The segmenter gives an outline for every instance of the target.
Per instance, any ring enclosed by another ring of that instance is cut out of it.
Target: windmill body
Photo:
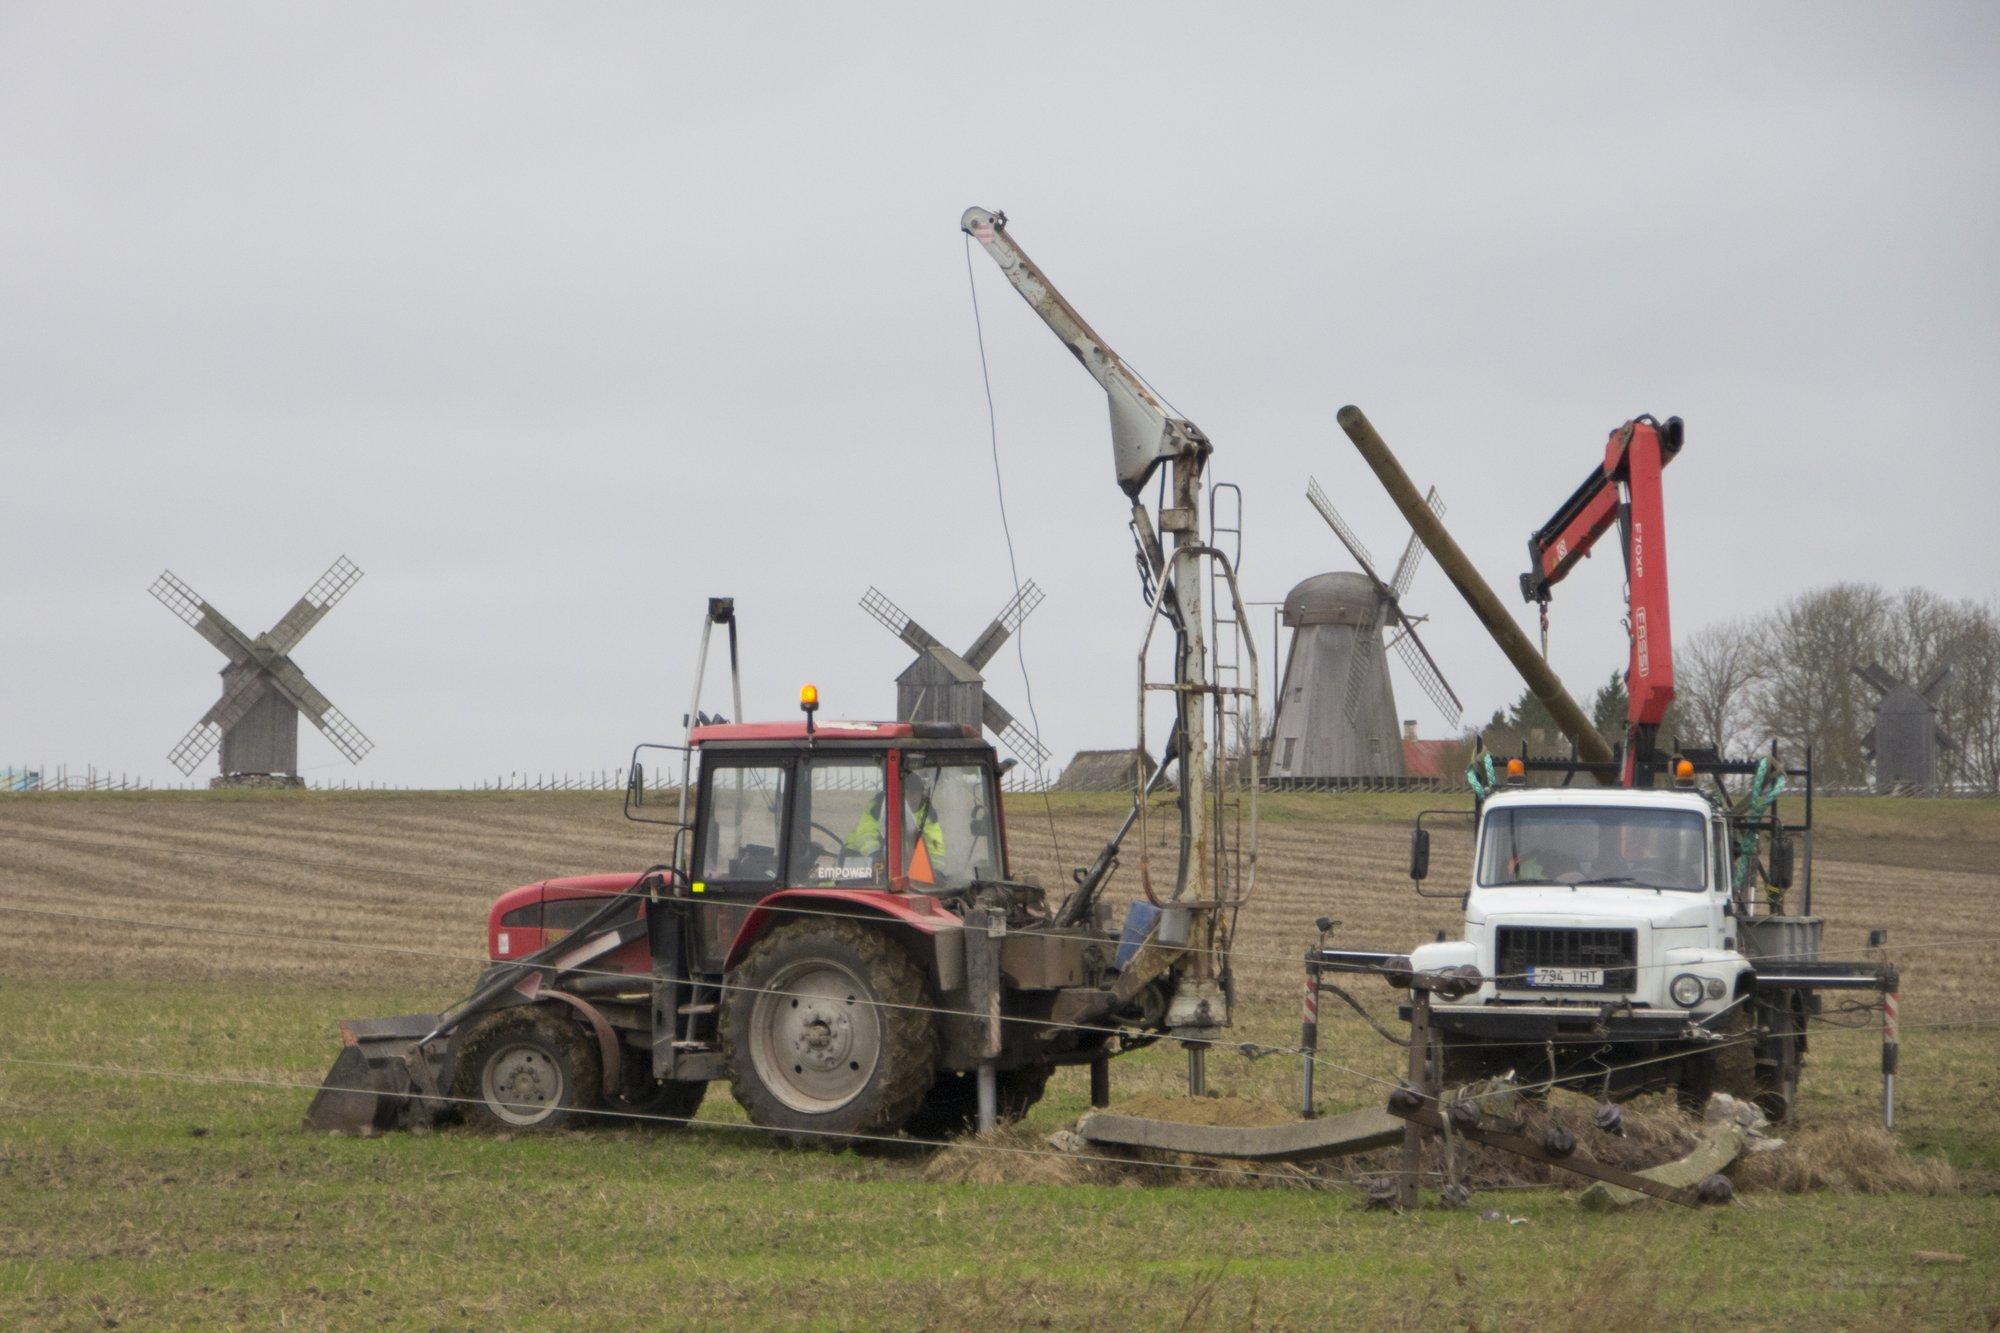
[[[898,720],[940,722],[981,727],[985,688],[983,675],[956,654],[926,648],[896,678]]]
[[[1939,665],[1918,685],[1896,679],[1877,663],[1853,671],[1878,691],[1874,725],[1862,739],[1863,752],[1874,762],[1876,788],[1884,794],[1902,789],[1933,789],[1940,785],[1943,753],[1959,748],[1937,721],[1938,704],[1951,671],[1948,665]]]
[[[252,639],[173,574],[165,571],[148,591],[230,660],[222,670],[222,695],[168,754],[182,773],[192,775],[219,746],[222,773],[213,785],[304,785],[297,775],[297,734],[300,715],[309,719],[350,762],[359,763],[373,743],[304,675],[289,653],[361,577],[361,571],[342,556],[272,628]]]
[[[1361,573],[1333,572],[1311,576],[1292,589],[1282,605],[1281,619],[1291,632],[1268,772],[1277,779],[1398,778],[1405,776],[1399,721],[1383,643],[1378,599],[1373,583]]]
[[[942,722],[988,729],[1029,767],[1039,772],[1050,756],[1038,737],[986,690],[982,670],[1042,599],[1042,592],[1031,579],[1022,587],[963,654],[951,650],[873,586],[859,605],[916,653],[915,660],[896,677],[898,721]]]
[[[298,770],[298,709],[278,691],[258,686],[258,697],[235,723],[221,733],[220,760],[223,775],[295,775]],[[232,663],[221,670],[224,698],[263,673],[254,665],[243,666]]]
[[[1421,561],[1423,545],[1412,535],[1390,580],[1378,576],[1371,557],[1315,480],[1308,485],[1308,498],[1359,565],[1360,572],[1329,572],[1308,578],[1292,589],[1282,605],[1281,620],[1292,632],[1282,682],[1267,771],[1275,782],[1315,782],[1404,778],[1406,773],[1397,707],[1387,665],[1387,652],[1393,647],[1450,727],[1456,728],[1463,709],[1416,633],[1416,623],[1400,605]],[[1435,489],[1428,498],[1432,509],[1443,511]]]

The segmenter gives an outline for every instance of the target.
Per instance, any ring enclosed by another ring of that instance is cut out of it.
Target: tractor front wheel
[[[803,919],[778,927],[757,943],[733,976],[722,1027],[724,1052],[733,1092],[753,1123],[776,1130],[796,1143],[832,1149],[847,1146],[847,1137],[894,1135],[920,1106],[936,1074],[937,1033],[920,972],[885,930],[850,921]]]
[[[477,1019],[464,1035],[457,1058],[452,1092],[467,1103],[468,1118],[476,1125],[493,1130],[548,1130],[573,1127],[594,1117],[590,1114],[601,1105],[601,1058],[595,1041],[565,1017],[537,1005],[503,1009]]]

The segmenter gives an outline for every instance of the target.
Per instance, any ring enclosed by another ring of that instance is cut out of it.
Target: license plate
[[[1604,983],[1604,970],[1599,968],[1556,967],[1530,967],[1529,972],[1529,985],[1539,987],[1602,987]]]

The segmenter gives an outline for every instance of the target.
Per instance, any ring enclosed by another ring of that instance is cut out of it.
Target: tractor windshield
[[[793,842],[793,864],[787,881],[794,885],[817,887],[886,887],[886,867],[885,764],[881,758],[820,754],[809,761],[804,779],[798,786]]]
[[[1481,887],[1554,884],[1622,886],[1696,892],[1705,887],[1707,821],[1695,811],[1608,806],[1522,806],[1489,810],[1485,820],[1480,852],[1478,882]]]
[[[903,830],[902,864],[913,888],[956,889],[976,882],[1003,879],[992,770],[986,763],[920,755],[907,758],[902,776]]]

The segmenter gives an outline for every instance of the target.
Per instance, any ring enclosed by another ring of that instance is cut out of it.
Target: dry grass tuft
[[[1011,1126],[1001,1128],[988,1135],[971,1136],[936,1152],[925,1165],[922,1178],[932,1183],[987,1185],[1023,1184],[1068,1186],[1090,1183],[1094,1177],[1093,1164],[1055,1153],[1042,1139]]]
[[[1739,1188],[1794,1193],[1824,1190],[1860,1194],[1905,1194],[1928,1197],[1956,1194],[1960,1188],[1958,1176],[1951,1164],[1933,1159],[1916,1157],[1904,1152],[1893,1134],[1876,1125],[1848,1124],[1800,1128],[1780,1149],[1753,1155],[1739,1162],[1733,1174]]]

